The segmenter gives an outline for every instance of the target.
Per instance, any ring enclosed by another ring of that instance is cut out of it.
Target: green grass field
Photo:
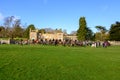
[[[120,80],[120,46],[116,46],[112,47],[104,48],[78,47],[66,47],[60,46],[54,47],[56,46],[50,46],[30,45],[26,45],[22,46],[18,45],[0,45],[0,80]]]

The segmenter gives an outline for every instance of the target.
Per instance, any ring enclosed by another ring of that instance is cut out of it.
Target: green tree
[[[105,27],[101,26],[97,26],[95,27],[99,32],[96,33],[96,38],[95,36],[96,40],[101,40],[102,41],[106,39],[105,37],[106,35],[107,29]]]
[[[20,19],[16,19],[15,21],[14,19],[14,22],[12,30],[12,37],[17,38],[15,37],[22,38],[24,34],[24,30],[21,25],[21,20]]]
[[[11,17],[6,17],[4,20],[4,29],[5,27],[4,33],[4,37],[8,37],[6,38],[10,37],[9,38],[19,37],[23,37],[23,28],[21,26],[21,20],[14,17],[15,16],[9,16]]]
[[[101,33],[100,32],[96,32],[95,34],[95,38],[96,42],[98,39],[100,42],[101,38]]]
[[[0,38],[3,38],[5,35],[5,28],[2,26],[0,26]]]
[[[92,30],[88,27],[86,27],[86,40],[93,40],[93,34]]]
[[[107,31],[107,29],[105,27],[101,26],[96,26],[95,28],[102,33],[106,33]]]
[[[23,38],[24,33],[23,35],[24,31],[24,29],[20,26],[16,26],[12,29],[14,29],[13,32],[13,36],[11,37],[15,37],[16,39],[16,37],[21,38]]]
[[[5,33],[4,37],[8,37],[7,38],[9,37],[10,38],[12,34],[12,29],[13,25],[14,21],[13,23],[15,17],[13,16],[9,16],[4,18],[4,23]]]
[[[29,40],[30,29],[33,30],[35,30],[35,26],[32,24],[30,24],[26,29],[24,34],[25,38],[28,38]]]
[[[115,24],[112,24],[109,32],[110,36],[110,38],[109,36],[110,40],[120,41],[120,22],[116,22]]]
[[[79,20],[79,29],[77,31],[77,36],[78,40],[84,41],[85,39],[86,41],[87,29],[86,31],[87,27],[87,24],[85,18],[86,17],[81,17]]]
[[[46,33],[45,29],[42,29],[38,30],[38,32],[42,34]]]

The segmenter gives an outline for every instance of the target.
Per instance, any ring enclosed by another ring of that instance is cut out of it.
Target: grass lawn
[[[0,45],[0,80],[120,80],[120,46],[116,46],[112,47],[104,48],[78,47],[66,47],[60,46],[54,47],[56,46],[50,46],[30,45],[26,45],[22,46],[18,45]]]

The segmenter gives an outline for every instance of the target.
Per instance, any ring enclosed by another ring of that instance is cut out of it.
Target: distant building
[[[38,34],[38,30],[31,30],[30,28],[29,36],[30,40],[37,40],[39,35]]]
[[[64,39],[69,39],[74,41],[77,40],[77,36],[75,35],[68,35],[64,36]]]
[[[53,40],[54,39],[63,40],[63,32],[58,30],[55,30],[51,32],[42,33],[44,34],[38,32],[38,30],[30,30],[30,40],[34,40],[32,39],[36,40],[40,39],[44,39],[51,40],[49,39]]]
[[[63,41],[65,39],[77,40],[77,36],[75,35],[68,35],[66,34],[65,36],[63,32],[59,30],[55,30],[51,32],[41,33],[38,32],[38,30],[31,30],[30,28],[30,33],[29,37],[30,35],[30,40],[34,40],[33,39],[35,40],[42,39],[46,40],[44,39],[50,40],[57,39],[58,40],[62,40]]]
[[[44,39],[50,40],[51,38],[51,40],[54,39],[63,40],[63,33],[44,33],[46,34],[41,34],[41,38]]]

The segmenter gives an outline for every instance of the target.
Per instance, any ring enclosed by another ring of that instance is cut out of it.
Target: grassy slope
[[[59,47],[49,46],[41,46],[35,45],[37,46],[32,45],[30,46],[10,45],[0,45],[0,80],[120,80],[120,47],[99,48],[93,48],[87,47],[89,48],[75,47],[65,47],[57,46]]]

